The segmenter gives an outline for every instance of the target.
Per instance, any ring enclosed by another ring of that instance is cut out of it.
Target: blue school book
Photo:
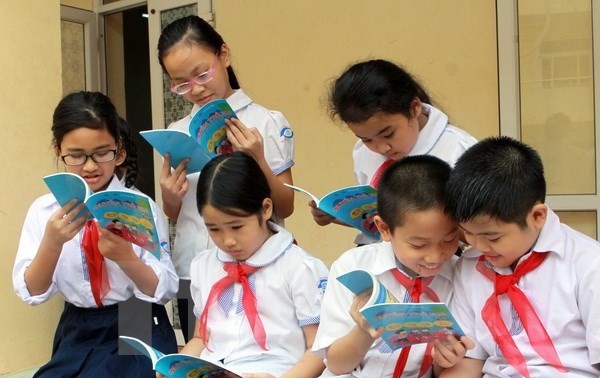
[[[120,339],[130,345],[139,352],[151,359],[152,366],[154,370],[168,378],[242,378],[241,376],[227,369],[220,365],[192,356],[184,354],[170,354],[166,355],[140,340],[132,337],[124,336],[119,336]]]
[[[174,169],[186,158],[190,159],[187,165],[188,174],[198,172],[214,157],[232,152],[233,148],[226,135],[226,119],[238,117],[225,99],[218,99],[210,102],[201,107],[193,116],[189,126],[188,133],[179,130],[165,129],[141,131],[140,135],[162,156],[169,152],[171,159],[171,165]]]
[[[146,195],[129,191],[109,190],[93,193],[83,178],[73,173],[64,172],[45,176],[44,181],[60,205],[64,206],[75,198],[78,204],[84,202],[86,206],[76,217],[85,216],[96,219],[101,226],[122,237],[126,240],[143,248],[152,253],[156,258],[160,260],[160,244],[149,199]]]
[[[373,220],[373,216],[376,214],[377,202],[377,190],[368,185],[360,185],[347,187],[335,190],[327,194],[320,199],[306,190],[297,186],[285,184],[283,184],[310,197],[316,203],[318,208],[334,217],[359,230],[371,238],[380,239],[380,234]]]
[[[432,342],[436,340],[445,340],[449,334],[458,338],[464,334],[445,303],[399,303],[378,280],[374,275],[364,270],[354,270],[336,278],[353,293],[357,295],[366,290],[372,290],[371,295],[366,303],[359,311],[374,329],[383,328],[382,338],[389,347],[394,350],[411,345]]]

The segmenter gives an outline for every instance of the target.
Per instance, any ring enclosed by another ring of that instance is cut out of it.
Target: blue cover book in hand
[[[159,240],[149,198],[145,195],[129,191],[109,190],[93,193],[82,177],[72,173],[65,172],[45,176],[43,179],[61,206],[65,205],[73,199],[86,204],[86,209],[76,217],[87,215],[96,219],[101,226],[122,237],[126,240],[143,248],[152,253],[156,258],[160,260],[160,249]]]
[[[338,277],[338,281],[340,282],[356,295],[366,290],[372,290],[370,298],[360,310],[361,313],[374,329],[383,328],[382,338],[390,348],[394,350],[411,345],[432,342],[436,340],[445,340],[451,334],[458,338],[464,334],[445,303],[399,303],[378,280],[374,275],[364,270],[354,270]]]
[[[119,336],[120,340],[124,341],[136,350],[151,359],[153,369],[168,378],[242,378],[241,376],[217,364],[192,356],[184,354],[172,354],[166,355],[140,340],[136,338],[125,336]]]
[[[379,239],[380,235],[373,218],[376,214],[377,202],[377,190],[368,185],[359,185],[342,188],[331,192],[327,194],[320,199],[306,190],[295,185],[283,184],[293,189],[309,196],[316,203],[318,208],[327,213],[353,227],[372,238]]]
[[[226,119],[238,117],[225,99],[219,99],[206,104],[197,111],[192,118],[188,129],[189,133],[179,130],[165,129],[141,131],[140,135],[158,152],[163,156],[168,152],[171,157],[171,165],[174,169],[186,158],[190,159],[187,165],[188,174],[198,172],[215,156],[232,152],[233,148],[226,135]]]

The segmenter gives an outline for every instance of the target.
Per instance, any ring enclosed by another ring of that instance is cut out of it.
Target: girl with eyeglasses
[[[172,124],[169,128],[188,132],[191,116],[202,106],[212,100],[226,99],[239,118],[228,123],[227,137],[235,150],[243,151],[255,159],[268,180],[274,205],[274,219],[279,223],[292,214],[294,193],[284,183],[292,184],[292,172],[294,149],[293,132],[284,116],[279,112],[269,110],[253,102],[240,87],[231,64],[231,53],[223,38],[205,21],[197,16],[189,16],[174,21],[163,30],[158,42],[158,56],[160,64],[169,78],[172,92],[183,97],[194,104],[191,114]],[[174,170],[170,168],[168,155],[164,162],[160,182],[164,213],[176,223],[176,234],[173,252],[173,260],[180,278],[180,290],[178,294],[178,304],[182,330],[186,343],[193,335],[194,318],[189,290],[190,282],[190,264],[195,255],[213,245],[195,203],[195,195],[199,173],[187,175],[185,161]]]
[[[34,377],[118,377],[146,377],[154,375],[149,359],[144,356],[135,356],[119,348],[118,335],[124,335],[142,338],[164,353],[177,353],[177,347],[174,333],[163,304],[175,296],[179,281],[169,255],[167,228],[160,208],[150,200],[162,247],[159,259],[140,247],[134,245],[83,216],[76,217],[85,206],[73,200],[62,208],[51,193],[34,200],[27,214],[23,227],[13,271],[14,292],[27,304],[36,305],[46,302],[58,293],[66,302],[55,334],[51,360],[39,369]],[[54,111],[52,128],[54,153],[64,164],[66,171],[81,176],[94,192],[113,189],[129,190],[117,175],[117,170],[125,162],[127,153],[122,134],[123,124],[109,98],[99,92],[77,92],[63,97]]]

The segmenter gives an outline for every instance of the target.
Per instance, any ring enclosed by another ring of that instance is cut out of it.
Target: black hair
[[[446,211],[451,217],[460,222],[466,222],[480,215],[492,217],[507,223],[515,223],[522,227],[526,227],[526,219],[532,207],[537,203],[545,203],[546,185],[542,161],[538,153],[531,147],[521,142],[505,136],[487,138],[472,146],[458,159],[447,186],[447,196]]]
[[[172,22],[164,28],[159,38],[157,47],[158,51],[158,60],[164,72],[168,75],[163,59],[174,46],[182,45],[187,46],[197,45],[205,48],[213,52],[218,56],[225,42],[221,36],[208,22],[197,16],[186,16]],[[230,65],[227,69],[229,83],[232,89],[241,89],[233,67]]]
[[[220,155],[212,159],[201,171],[197,188],[197,206],[200,213],[205,205],[209,205],[229,215],[244,217],[260,213],[263,208],[263,202],[266,198],[270,198],[270,188],[266,177],[257,162],[250,156],[242,152],[237,151],[226,155]]]
[[[52,142],[59,148],[65,135],[72,131],[83,127],[96,130],[107,130],[118,145],[122,145],[121,128],[121,122],[119,116],[115,107],[107,96],[99,92],[82,91],[73,93],[67,95],[59,102],[54,111],[53,116],[52,132],[53,138]]]
[[[431,104],[430,97],[414,77],[401,67],[389,61],[379,59],[365,61],[351,65],[339,78],[335,80],[330,90],[329,99],[330,114],[332,118],[337,118],[346,123],[353,123],[364,122],[380,111],[391,114],[402,114],[408,118],[412,118],[415,114],[411,114],[411,104],[415,98],[419,98],[421,102]]]
[[[384,172],[380,180],[377,195],[377,210],[379,215],[393,233],[394,228],[404,225],[408,213],[424,211],[436,208],[443,210],[445,205],[445,187],[450,175],[451,168],[448,163],[432,155],[415,155],[405,157],[391,164]]]
[[[130,188],[134,185],[137,178],[138,159],[137,148],[134,141],[132,129],[126,120],[122,118],[119,118],[120,122],[120,126],[122,145],[126,152],[126,157],[124,162],[119,167],[120,175],[125,174],[125,186]]]

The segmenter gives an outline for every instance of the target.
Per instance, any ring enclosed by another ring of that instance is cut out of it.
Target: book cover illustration
[[[226,127],[225,119],[238,117],[225,99],[219,99],[206,104],[193,115],[187,132],[171,129],[162,129],[141,131],[140,135],[162,156],[169,152],[171,159],[171,166],[175,169],[185,158],[190,158],[187,167],[188,174],[198,172],[215,156],[232,152],[233,148],[226,135]]]
[[[355,294],[372,288],[372,293],[367,303],[359,310],[375,330],[383,326],[382,338],[390,348],[394,350],[411,345],[432,342],[436,340],[445,340],[448,335],[452,334],[458,338],[464,334],[445,303],[399,303],[371,273],[363,270],[356,270],[337,277],[340,282]]]
[[[94,217],[101,226],[122,237],[126,240],[143,248],[152,253],[156,258],[160,260],[160,246],[149,198],[144,195],[128,191],[114,190],[109,190],[93,193],[83,178],[75,174],[64,172],[43,177],[46,184],[62,207],[73,199],[86,204],[86,208],[90,215]]]
[[[342,188],[331,192],[327,194],[320,199],[308,191],[297,186],[285,184],[287,186],[297,191],[304,193],[314,200],[318,208],[351,226],[357,229],[371,238],[380,239],[380,234],[372,217],[376,214],[377,200],[377,190],[368,185],[359,185]]]
[[[130,345],[136,350],[151,359],[153,369],[168,378],[242,378],[241,376],[221,366],[193,356],[182,354],[172,354],[166,355],[140,340],[132,337],[123,336],[119,336],[120,339]]]

